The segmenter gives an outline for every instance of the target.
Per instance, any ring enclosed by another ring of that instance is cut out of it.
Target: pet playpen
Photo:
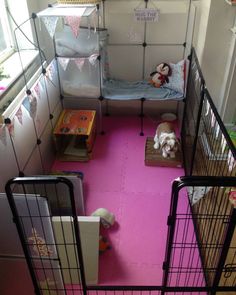
[[[235,168],[236,151],[220,118],[208,92],[194,51],[193,49],[190,61],[188,83],[183,122],[181,133],[185,172],[187,175],[173,181],[172,190],[170,212],[167,220],[168,232],[165,257],[163,257],[163,276],[162,285],[156,286],[103,286],[91,284],[86,280],[86,270],[83,244],[80,238],[81,230],[77,220],[77,214],[72,183],[63,177],[21,177],[9,181],[6,186],[6,191],[35,289],[36,294],[163,294],[226,294],[220,292],[230,292],[234,294],[236,290],[235,221],[236,216],[235,203],[236,180],[235,175]],[[67,218],[65,214],[65,208],[61,208],[59,184],[65,186],[68,193],[66,210]],[[188,202],[186,210],[181,209],[180,203],[183,199]]]
[[[67,178],[54,176],[22,177],[11,180],[6,185],[7,194],[36,294],[148,294],[200,294],[236,291],[235,222],[235,204],[234,197],[236,188],[235,167],[236,151],[220,118],[209,94],[195,54],[193,49],[190,59],[186,98],[181,94],[160,88],[158,93],[164,93],[163,100],[184,100],[185,105],[181,131],[181,137],[185,172],[186,176],[174,181],[172,189],[170,213],[167,219],[168,233],[165,257],[163,257],[163,277],[162,284],[157,286],[101,286],[96,284],[96,275],[90,279],[89,275],[97,260],[96,252],[91,266],[86,259],[92,254],[85,251],[91,243],[83,244],[83,218],[77,221],[77,215],[83,213],[83,203],[75,203],[73,187]],[[131,83],[100,79],[104,64],[105,54],[102,50],[106,43],[105,39],[99,39],[104,32],[93,35],[92,42],[96,47],[85,47],[89,52],[83,52],[84,48],[77,48],[78,43],[74,44],[76,50],[70,48],[69,52],[64,52],[65,47],[64,32],[55,35],[56,59],[68,58],[73,60],[82,57],[84,64],[83,72],[72,63],[68,66],[66,78],[73,77],[76,72],[81,78],[81,83],[68,84],[66,79],[62,79],[65,85],[60,85],[61,80],[52,78],[44,68],[43,58],[41,55],[42,77],[46,99],[49,106],[48,112],[43,112],[42,118],[53,120],[55,110],[61,110],[51,98],[71,94],[71,101],[73,95],[87,95],[101,101],[125,100],[130,99],[140,101],[141,136],[143,132],[144,101],[154,98],[153,90],[150,95],[144,84],[138,80],[147,78],[149,64],[155,51],[156,41],[160,42],[159,59],[171,53],[177,61],[187,55],[183,45],[186,41],[189,5],[184,6],[185,15],[172,16],[170,26],[173,40],[167,40],[165,36],[159,34],[163,40],[155,40],[152,45],[151,27],[146,27],[142,44],[136,40],[131,44],[126,40],[118,46],[122,53],[129,45],[139,52],[143,51],[143,59],[142,66],[137,65],[140,75],[136,82]],[[35,120],[32,105],[28,103],[25,107],[30,111],[37,137],[37,146],[41,144],[40,135],[42,131]],[[174,24],[179,20],[183,26],[180,39],[174,40],[178,34],[172,29],[180,31]],[[19,155],[15,155],[20,176],[24,176],[22,172],[23,162]],[[111,37],[110,52],[116,52],[115,34]],[[184,211],[178,205],[183,200],[189,204]],[[89,57],[96,52],[99,58],[88,63]],[[96,223],[96,235],[98,235],[99,220],[95,219],[90,222]],[[5,124],[12,124],[6,111]],[[82,28],[80,38],[90,31]],[[119,66],[121,60],[113,61],[114,68]],[[66,75],[59,66],[60,76]],[[149,2],[145,0],[143,6],[148,8]],[[81,178],[78,191],[81,196]],[[63,196],[67,201],[62,203],[62,186]],[[54,62],[52,64],[54,69],[59,65]],[[17,143],[15,139],[13,146],[14,152]],[[46,166],[41,155],[42,167]],[[108,8],[111,3],[103,1]],[[31,136],[33,147],[35,137]],[[111,26],[108,12],[107,21]],[[143,86],[143,93],[138,86]],[[84,53],[80,56],[78,50]],[[50,83],[56,79],[56,84]],[[99,249],[97,243],[94,248]],[[155,97],[160,100],[159,94]],[[163,0],[160,4],[165,5]],[[35,25],[35,14],[33,20]]]

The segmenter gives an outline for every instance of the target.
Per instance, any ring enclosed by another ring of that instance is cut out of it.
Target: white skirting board
[[[59,245],[57,246],[58,252],[60,258],[63,276],[65,284],[80,284],[80,279],[78,271],[78,263],[77,252],[73,244],[75,239],[73,232],[72,218],[68,216],[61,217],[53,217],[52,220],[55,236],[56,241]],[[78,217],[82,247],[83,256],[85,272],[85,277],[87,285],[93,285],[98,283],[98,271],[99,249],[99,237],[100,217],[84,216],[82,217]],[[72,269],[67,269],[70,267]]]

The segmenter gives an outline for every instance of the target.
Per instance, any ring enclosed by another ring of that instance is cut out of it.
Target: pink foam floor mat
[[[154,135],[157,123],[152,120],[145,118],[144,125],[144,136],[139,136],[139,118],[113,117],[105,117],[104,122],[105,135],[97,135],[95,142],[92,159],[88,162],[65,162],[55,161],[53,171],[82,171],[84,175],[84,190],[86,214],[89,215],[98,208],[103,207],[114,213],[116,218],[116,225],[102,232],[108,239],[112,248],[101,254],[99,259],[99,284],[104,285],[161,285],[162,279],[162,265],[164,260],[167,232],[167,218],[169,211],[172,181],[185,173],[182,168],[173,168],[144,166],[146,138]],[[181,206],[186,207],[185,202],[181,202]]]

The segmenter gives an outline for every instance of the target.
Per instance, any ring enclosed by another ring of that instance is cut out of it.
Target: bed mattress
[[[144,98],[150,100],[183,100],[183,94],[175,91],[166,87],[156,88],[151,85],[148,81],[134,81],[114,80],[110,80],[106,80],[103,85],[103,90],[102,88],[103,95],[106,99],[119,100],[132,100]]]

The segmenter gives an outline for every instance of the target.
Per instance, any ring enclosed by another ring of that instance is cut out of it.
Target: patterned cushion
[[[182,94],[184,94],[185,90],[185,79],[186,65],[186,61],[184,60],[182,60],[175,64],[173,63],[169,63],[172,70],[172,74],[169,78],[169,83],[164,84],[163,87],[171,89]]]

